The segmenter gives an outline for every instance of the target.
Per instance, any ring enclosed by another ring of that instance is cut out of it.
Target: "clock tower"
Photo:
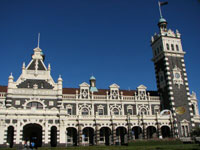
[[[181,35],[177,29],[175,32],[167,28],[167,22],[162,16],[158,23],[159,31],[158,35],[156,32],[153,37],[152,35],[151,41],[151,45],[153,53],[153,57],[152,59],[154,63],[157,83],[158,92],[160,93],[161,101],[161,110],[167,109],[171,110],[171,114],[173,119],[173,124],[174,128],[173,132],[175,137],[185,137],[190,136],[190,131],[195,125],[193,121],[193,117],[192,104],[191,102],[187,76],[184,58],[185,53],[182,47],[181,40]]]

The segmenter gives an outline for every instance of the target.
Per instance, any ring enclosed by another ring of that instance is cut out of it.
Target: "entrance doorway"
[[[7,132],[7,143],[9,143],[9,147],[12,148],[13,147],[14,133],[14,127],[13,126],[9,126]]]
[[[135,139],[142,139],[142,128],[138,126],[136,126],[132,128],[132,135],[133,135]]]
[[[24,126],[23,129],[23,140],[28,141],[31,143],[32,142],[36,143],[35,144],[35,147],[41,147],[42,145],[42,127],[38,124],[28,124]]]
[[[116,130],[117,142],[116,140],[117,144],[122,145],[123,145],[127,144],[128,140],[127,142],[127,131],[125,127],[118,127]]]
[[[102,145],[102,141],[105,145],[110,145],[111,130],[111,129],[107,127],[102,127],[100,130],[100,141]]]
[[[94,129],[90,127],[85,127],[83,130],[83,144],[95,145],[94,144]]]

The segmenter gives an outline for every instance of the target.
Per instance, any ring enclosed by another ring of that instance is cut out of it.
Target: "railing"
[[[150,100],[159,101],[160,99],[160,97],[158,96],[152,96],[151,95]]]
[[[76,99],[76,95],[72,95],[71,93],[71,95],[67,94],[68,95],[63,95],[63,99]]]
[[[123,96],[123,100],[135,100],[135,96]]]
[[[93,99],[106,100],[107,98],[107,96],[105,95],[95,95],[94,94]]]
[[[150,97],[150,101],[160,101],[160,97],[159,96],[148,96],[144,99],[139,98],[141,97],[135,96],[120,96],[120,99],[131,101],[147,101],[149,98]],[[111,99],[107,98],[107,95],[90,95],[90,99],[97,100],[109,100]],[[80,98],[80,94],[76,95],[77,94],[63,94],[63,99],[71,99],[69,100],[74,99],[78,99],[76,98],[80,99],[79,96]],[[83,98],[81,99],[83,100],[87,100],[89,99]],[[118,100],[117,98],[116,100]]]

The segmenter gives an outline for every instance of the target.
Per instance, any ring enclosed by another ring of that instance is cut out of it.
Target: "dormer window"
[[[90,98],[89,93],[89,89],[90,85],[85,82],[84,82],[78,86],[80,86],[80,98],[85,99],[89,99]]]
[[[174,51],[174,45],[172,43],[171,46],[172,51]]]

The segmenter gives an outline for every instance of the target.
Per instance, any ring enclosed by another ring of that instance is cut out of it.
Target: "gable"
[[[110,88],[119,88],[119,86],[118,85],[114,83],[115,84],[110,85]]]
[[[36,60],[32,60],[27,69],[28,70],[36,70],[36,63],[37,63],[37,68],[38,66],[37,70],[46,70],[45,66],[44,65],[41,60],[37,60],[37,61]]]

